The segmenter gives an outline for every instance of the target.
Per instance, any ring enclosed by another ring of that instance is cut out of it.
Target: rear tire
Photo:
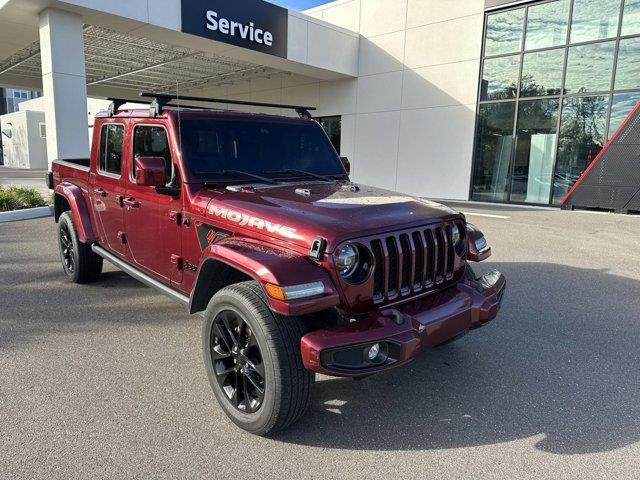
[[[102,271],[103,263],[103,259],[92,251],[89,244],[80,242],[77,233],[73,219],[69,211],[61,214],[58,223],[58,243],[63,269],[67,277],[70,282],[79,284],[95,282],[99,277]]]
[[[271,311],[262,288],[257,282],[249,281],[228,286],[216,293],[210,301],[206,311],[202,334],[204,359],[209,380],[214,393],[220,405],[229,419],[242,429],[257,435],[264,435],[284,429],[299,419],[305,412],[310,401],[314,374],[303,367],[300,350],[300,340],[306,331],[304,318],[283,316]]]

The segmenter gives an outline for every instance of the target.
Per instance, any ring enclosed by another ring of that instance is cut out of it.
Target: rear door
[[[124,211],[127,234],[127,242],[132,261],[138,266],[158,276],[167,283],[180,283],[182,279],[182,267],[180,230],[182,214],[182,204],[181,199],[158,193],[154,187],[140,186],[136,183],[135,158],[139,156],[162,157],[166,161],[167,185],[175,185],[178,179],[172,157],[167,131],[162,124],[133,124],[131,135],[131,149],[128,153],[130,167],[126,175],[127,179],[126,196],[124,200]]]
[[[102,125],[99,135],[99,149],[97,153],[98,157],[94,163],[90,175],[90,193],[99,230],[100,239],[102,246],[122,256],[126,256],[123,209],[122,204],[125,192],[125,186],[122,173],[125,130],[124,124],[110,123]]]

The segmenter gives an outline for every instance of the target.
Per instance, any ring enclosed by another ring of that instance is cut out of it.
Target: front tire
[[[102,271],[103,265],[103,259],[92,251],[89,244],[83,243],[79,240],[73,219],[69,211],[61,214],[58,223],[58,240],[60,255],[64,272],[70,282],[79,284],[95,282],[99,277]]]
[[[204,359],[209,380],[214,393],[225,414],[240,428],[257,435],[264,435],[284,429],[299,419],[307,409],[310,400],[314,374],[303,367],[300,351],[300,340],[305,331],[305,324],[303,318],[282,316],[271,311],[263,291],[257,282],[250,281],[231,285],[221,290],[213,296],[206,311],[202,334]]]

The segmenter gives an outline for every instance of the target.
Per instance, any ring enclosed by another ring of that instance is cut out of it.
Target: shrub
[[[0,211],[8,211],[34,207],[45,206],[47,203],[40,192],[34,188],[22,187],[14,187],[4,188],[0,187]]]

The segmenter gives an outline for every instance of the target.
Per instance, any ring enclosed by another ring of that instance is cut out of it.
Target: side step
[[[155,289],[166,296],[184,305],[188,306],[190,301],[188,297],[135,268],[107,251],[95,243],[91,247],[95,253],[111,263],[115,266],[139,281],[150,287]]]

